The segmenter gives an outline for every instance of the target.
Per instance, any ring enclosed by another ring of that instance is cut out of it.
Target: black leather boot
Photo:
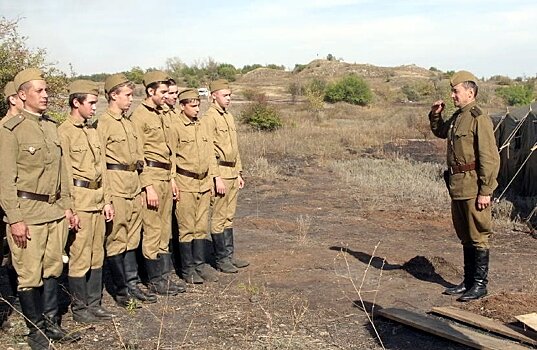
[[[115,315],[106,309],[102,307],[101,303],[102,297],[102,269],[101,268],[97,269],[90,269],[87,284],[87,293],[88,311],[97,318],[101,320],[108,320],[112,319]]]
[[[212,282],[217,282],[218,278],[214,269],[207,263],[206,256],[206,248],[207,244],[205,239],[195,239],[191,241],[192,249],[193,263],[195,270],[200,277],[205,281]]]
[[[112,278],[115,291],[114,295],[114,299],[119,306],[126,308],[130,308],[136,305],[136,301],[130,294],[127,287],[126,280],[124,264],[124,253],[116,255],[110,256],[106,258],[107,264],[109,268],[112,275]]]
[[[161,263],[160,259],[145,259],[145,264],[148,275],[149,280],[148,285],[148,289],[152,292],[161,295],[168,295],[172,296],[177,294],[178,292],[177,288],[172,284],[165,280],[162,276],[162,270]]]
[[[69,332],[60,326],[60,321],[58,299],[58,282],[56,278],[43,278],[43,290],[42,294],[43,306],[43,312],[45,323],[45,333],[48,338],[63,343],[70,343],[75,342],[81,339],[81,335],[77,332]]]
[[[41,296],[41,293],[35,288],[23,290],[18,292],[20,302],[23,315],[24,315],[26,324],[29,330],[27,341],[32,350],[48,350],[50,343],[45,334],[45,328]]]
[[[193,254],[192,242],[179,242],[179,250],[181,262],[181,274],[183,279],[186,283],[193,284],[202,284],[204,280],[199,276],[195,268]]]
[[[238,271],[237,266],[233,265],[229,256],[228,255],[228,251],[226,248],[224,234],[222,233],[211,234],[213,244],[217,270],[218,270],[224,273],[237,273]]]
[[[142,290],[138,285],[139,280],[138,271],[138,265],[135,250],[125,252],[124,261],[123,261],[126,279],[126,283],[130,294],[137,299],[143,302],[148,303],[153,303],[157,302],[157,296],[152,293],[148,293]]]
[[[176,273],[173,264],[172,257],[172,253],[160,253],[159,258],[161,262],[162,272],[162,276],[167,282],[167,283],[175,285],[176,288],[179,294],[180,293],[186,292],[186,286],[184,282],[180,281],[179,283],[175,283],[172,279],[172,275]]]
[[[234,255],[234,245],[233,232],[233,228],[226,228],[223,233],[224,235],[225,244],[227,253],[227,255],[230,259],[232,264],[238,268],[243,268],[249,266],[250,263],[248,261],[236,258]]]
[[[475,264],[475,247],[463,247],[464,265],[464,278],[462,282],[457,286],[445,289],[444,294],[450,295],[454,295],[461,294],[465,292],[472,287],[473,283]]]
[[[87,302],[88,304],[87,288],[86,277],[73,277],[69,276],[68,279],[69,284],[69,288],[71,295],[71,310],[73,315],[73,319],[77,322],[84,323],[94,323],[99,321],[99,319],[91,313],[89,312]]]
[[[460,297],[457,300],[462,302],[479,299],[486,295],[487,295],[487,285],[488,281],[487,278],[488,274],[489,258],[489,249],[475,249],[475,264],[474,283],[472,287],[468,290]]]

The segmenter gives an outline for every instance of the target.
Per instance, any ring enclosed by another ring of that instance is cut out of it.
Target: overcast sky
[[[427,68],[432,66],[444,70],[468,69],[480,77],[499,75],[534,77],[537,73],[537,0],[453,0],[449,1],[419,0],[396,1],[376,0],[235,0],[220,1],[128,0],[0,0],[0,15],[9,19],[22,18],[19,23],[20,34],[28,36],[28,46],[46,48],[50,59],[68,73],[69,62],[78,74],[125,71],[134,66],[163,68],[167,58],[177,57],[188,64],[211,57],[219,63],[230,63],[238,67],[253,63],[283,65],[292,69],[296,63],[307,63],[316,58],[325,58],[329,53],[350,63],[367,63],[380,66],[393,66],[413,64]]]

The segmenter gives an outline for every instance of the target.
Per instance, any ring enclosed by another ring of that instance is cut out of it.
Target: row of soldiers
[[[186,283],[197,284],[218,279],[217,273],[208,262],[207,247],[209,231],[213,243],[216,268],[225,273],[234,273],[249,263],[234,257],[233,226],[238,191],[244,186],[241,161],[237,145],[237,129],[228,108],[231,100],[231,90],[228,81],[218,79],[210,84],[212,103],[203,117],[199,117],[200,97],[196,89],[178,90],[177,84],[162,71],[147,72],[142,79],[147,98],[129,115],[135,85],[122,74],[113,74],[106,79],[104,89],[109,108],[93,122],[99,93],[96,83],[85,80],[75,80],[68,86],[70,114],[60,126],[45,114],[48,103],[47,84],[40,69],[30,68],[18,73],[4,90],[10,110],[0,123],[0,204],[4,211],[12,264],[17,276],[19,301],[29,330],[28,342],[32,349],[49,349],[49,340],[76,341],[81,335],[68,332],[60,326],[58,303],[58,280],[63,270],[62,254],[66,251],[69,258],[67,276],[72,299],[71,308],[75,322],[91,323],[112,318],[114,314],[102,306],[103,267],[105,259],[112,275],[114,300],[121,306],[130,307],[137,301],[152,303],[157,301],[157,295],[175,295],[186,290]],[[172,212],[174,207],[178,225],[179,254],[182,280],[175,278],[170,243],[172,236]],[[141,288],[136,250],[140,247],[147,276],[146,288]]]

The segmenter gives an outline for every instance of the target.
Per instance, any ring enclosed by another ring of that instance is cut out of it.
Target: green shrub
[[[351,74],[332,84],[327,87],[325,95],[325,101],[329,102],[329,103],[344,102],[357,105],[365,106],[371,103],[373,98],[373,95],[368,85],[364,79],[354,74]]]
[[[262,131],[273,131],[283,126],[279,112],[275,108],[271,107],[265,102],[253,102],[242,111],[240,115],[240,118],[243,123],[247,124],[256,129]]]
[[[506,103],[511,106],[526,105],[530,103],[535,99],[534,86],[530,84],[519,84],[499,88],[495,91],[499,96],[503,98]]]

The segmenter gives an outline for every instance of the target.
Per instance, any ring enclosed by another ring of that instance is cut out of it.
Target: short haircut
[[[133,91],[135,88],[135,83],[129,81],[118,85],[114,87],[106,94],[107,102],[110,102],[111,100],[111,94],[114,93],[118,94],[120,90],[124,87],[127,87],[132,89]]]
[[[157,90],[160,85],[163,84],[167,85],[168,86],[170,85],[170,81],[168,80],[164,81],[159,81],[153,82],[146,86],[145,91],[147,96],[149,96],[148,90],[150,89]]]
[[[476,97],[478,93],[478,86],[475,82],[471,81],[465,81],[464,83],[463,81],[463,86],[467,89],[472,89],[474,93],[474,97]]]
[[[22,91],[20,90],[27,92],[30,88],[32,86],[31,81],[28,81],[20,85],[19,89],[18,90],[18,91]]]
[[[84,103],[87,98],[88,94],[86,93],[74,93],[69,96],[69,105],[71,108],[75,108],[74,103],[75,99],[76,100],[80,103]]]
[[[175,86],[177,85],[175,80],[171,78],[168,80],[168,86]]]

